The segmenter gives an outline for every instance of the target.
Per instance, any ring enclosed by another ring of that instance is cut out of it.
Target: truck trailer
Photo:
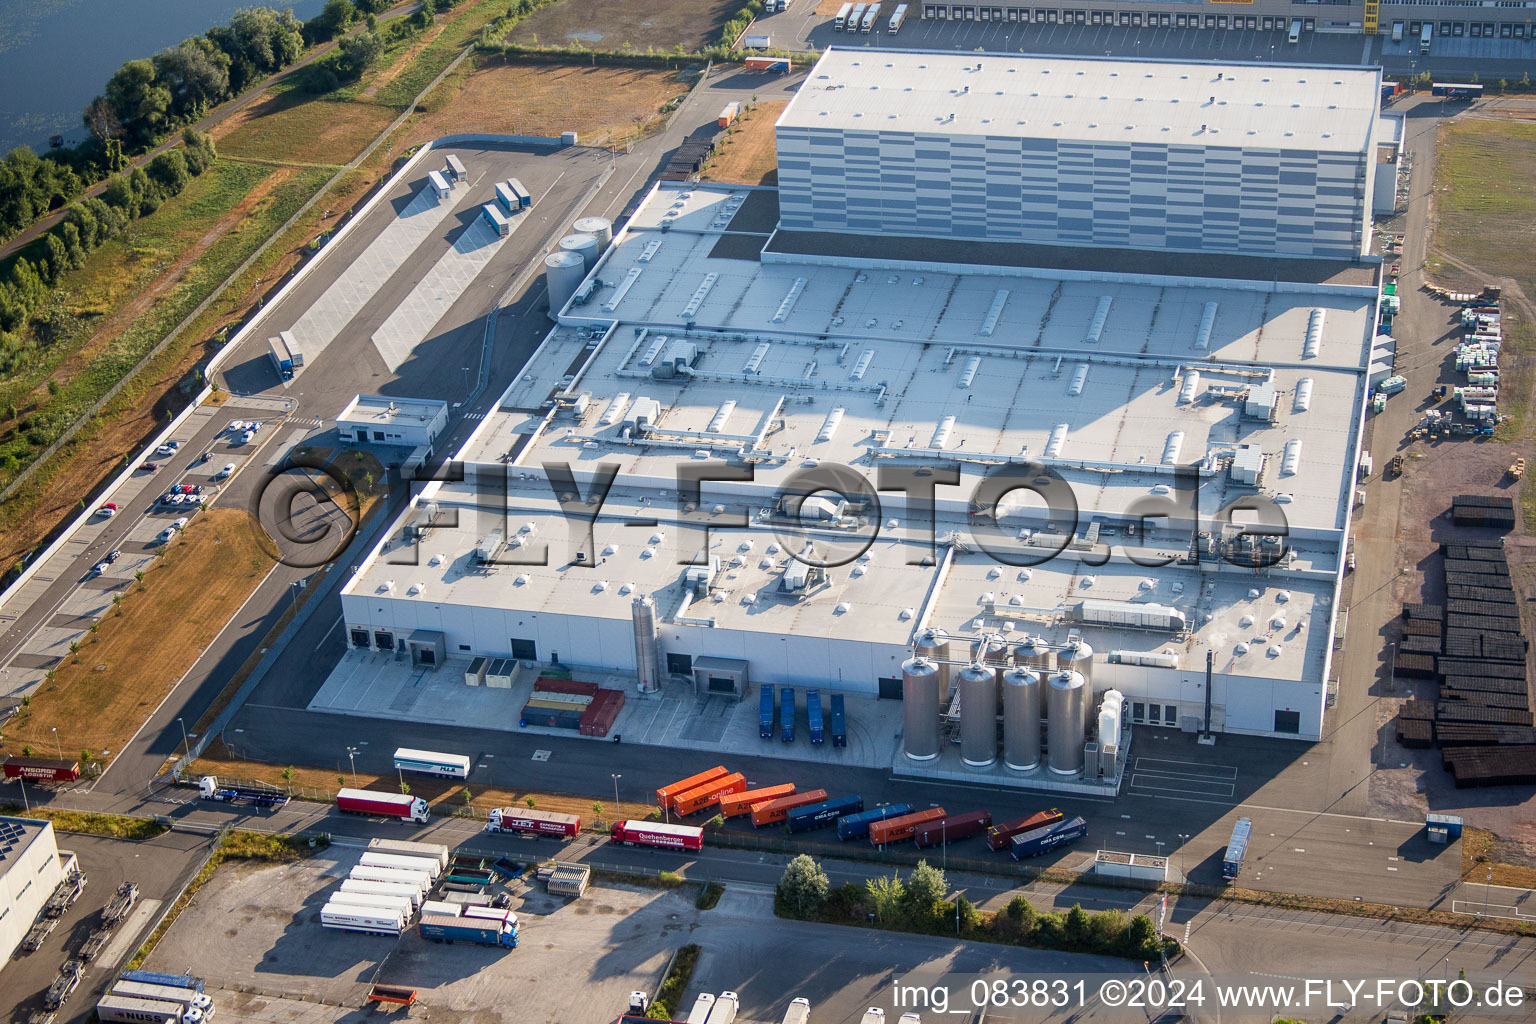
[[[791,69],[791,61],[787,58],[761,57],[747,57],[744,62],[745,69],[749,71],[758,71],[781,74],[788,73]]]
[[[848,24],[854,5],[850,2],[845,2],[841,6],[833,20],[833,27],[834,31],[844,31]]]
[[[1016,819],[995,825],[988,829],[987,834],[988,845],[993,851],[1008,849],[1012,838],[1017,835],[1060,822],[1065,816],[1055,807],[1024,818]]]
[[[759,723],[760,731],[760,738],[772,740],[774,734],[774,707],[773,688],[769,686],[763,686],[760,691]]]
[[[402,914],[343,904],[326,903],[321,912],[322,927],[372,934],[397,936],[405,929],[405,920]]]
[[[380,852],[370,850],[363,853],[359,859],[359,865],[367,867],[391,868],[409,871],[425,871],[431,879],[436,879],[444,870],[438,861],[432,858]]]
[[[122,971],[118,980],[137,981],[183,988],[188,988],[200,993],[205,991],[204,982],[199,978],[189,975],[182,975],[136,969]]]
[[[337,795],[337,808],[343,812],[395,818],[425,824],[431,815],[425,799],[408,795],[348,788],[342,788]]]
[[[288,354],[293,367],[296,370],[303,367],[305,362],[303,348],[291,330],[279,331],[278,336]]]
[[[397,913],[408,920],[414,912],[415,902],[411,897],[401,894],[386,895],[361,893],[341,889],[331,894],[328,902],[333,905],[355,907]]]
[[[109,994],[103,997],[96,1005],[96,1013],[99,1020],[108,1024],[195,1024],[202,1021],[201,1014],[194,1011],[190,1013],[181,1004],[157,1000],[149,1000]]]
[[[17,778],[33,781],[75,782],[81,778],[81,772],[78,761],[11,756],[6,758],[0,769],[6,778]]]
[[[458,778],[468,778],[473,761],[468,756],[401,747],[396,749],[393,760],[397,771],[410,771],[425,774]]]
[[[656,799],[658,807],[665,811],[670,810],[677,796],[703,785],[716,778],[730,774],[724,766],[717,766],[656,790]]]
[[[347,877],[352,880],[401,885],[405,885],[415,888],[424,895],[431,889],[434,880],[423,870],[416,871],[359,865],[352,868]]]
[[[844,695],[839,693],[830,695],[830,728],[833,748],[846,748],[847,734]]]
[[[781,740],[785,743],[792,743],[795,737],[796,700],[794,688],[788,687],[782,687],[780,693],[780,706]]]
[[[794,794],[796,788],[794,784],[780,784],[730,795],[723,798],[720,803],[720,813],[727,818],[749,813],[756,805]]]
[[[915,844],[921,848],[954,842],[980,834],[991,826],[992,817],[989,811],[981,810],[952,815],[921,825],[914,834]]]
[[[215,1015],[213,1001],[207,994],[189,988],[120,979],[111,986],[112,994],[125,997],[177,1003],[187,1009],[195,1009],[201,1012],[203,1020],[212,1020]]]
[[[349,878],[342,881],[339,892],[349,894],[400,897],[406,898],[410,902],[412,910],[419,909],[425,896],[416,885],[406,883],[378,882]]]
[[[702,848],[703,828],[633,820],[625,820],[614,823],[611,830],[610,841],[633,846],[646,846],[697,851]]]
[[[864,805],[862,797],[857,795],[849,795],[794,809],[787,814],[786,820],[791,833],[813,830],[833,825],[843,816],[861,812]]]
[[[511,921],[473,917],[453,917],[438,915],[423,915],[418,926],[422,937],[430,941],[442,943],[466,942],[506,948],[516,948],[518,940],[518,927],[514,916]]]
[[[1222,871],[1223,879],[1229,882],[1236,880],[1244,863],[1252,832],[1251,818],[1243,817],[1237,819],[1223,858]]]
[[[679,816],[688,816],[702,811],[719,803],[724,797],[744,792],[746,788],[746,780],[740,772],[713,779],[704,785],[678,795],[674,801],[673,812]]]
[[[512,807],[494,808],[488,815],[486,831],[495,833],[512,832],[535,836],[549,835],[565,838],[574,838],[580,831],[580,819],[577,815]]]
[[[226,785],[220,783],[216,776],[202,776],[199,781],[199,798],[228,803],[245,804],[264,809],[274,809],[284,807],[290,800],[289,794],[273,787],[266,787],[261,784]]]
[[[754,806],[751,812],[752,824],[757,827],[784,822],[791,810],[822,802],[828,798],[827,790],[817,789],[810,791],[782,797]]]
[[[1015,835],[1010,841],[1010,852],[1015,859],[1023,859],[1043,854],[1058,846],[1072,842],[1087,835],[1087,825],[1083,818],[1077,817]]]
[[[878,21],[881,5],[877,2],[869,5],[863,17],[860,27],[861,33],[868,33],[874,30]]]
[[[447,845],[382,838],[374,838],[369,841],[368,849],[376,852],[398,854],[436,859],[441,867],[447,867],[449,860],[449,851]]]
[[[809,740],[812,745],[820,745],[824,742],[825,734],[821,698],[819,690],[814,688],[806,690],[806,700]]]
[[[911,813],[914,808],[908,804],[890,804],[846,816],[839,819],[837,825],[837,833],[840,840],[860,839],[868,837],[871,826],[877,822]]]
[[[944,818],[947,813],[942,807],[935,807],[901,816],[890,818],[874,823],[870,826],[869,835],[872,845],[879,846],[912,838],[920,825]]]
[[[268,338],[269,356],[281,380],[291,380],[294,375],[294,367],[288,352],[279,337],[273,336]]]

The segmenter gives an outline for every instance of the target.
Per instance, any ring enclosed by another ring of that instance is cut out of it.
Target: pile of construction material
[[[1470,495],[1458,495],[1453,498],[1451,509],[1454,525],[1461,526],[1496,529],[1502,532],[1512,531],[1515,525],[1513,498],[1508,496]]]
[[[1441,747],[1443,763],[1459,787],[1524,783],[1536,779],[1536,741],[1526,668],[1527,644],[1502,544],[1473,542],[1442,544],[1447,596],[1445,605],[1405,604],[1403,611],[1403,634],[1394,657],[1396,675],[1438,679],[1437,701],[1410,701],[1399,710],[1396,729],[1399,742],[1409,748]]]
[[[519,725],[575,729],[583,735],[602,737],[607,735],[624,704],[624,693],[618,690],[602,689],[595,683],[544,676],[535,681],[531,696],[521,712]]]

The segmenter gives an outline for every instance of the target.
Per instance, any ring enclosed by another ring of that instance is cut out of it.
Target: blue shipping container
[[[774,733],[773,729],[774,709],[773,690],[771,686],[762,686],[760,694],[760,737],[772,740]]]
[[[1022,859],[1043,854],[1060,845],[1074,841],[1086,835],[1088,830],[1084,818],[1078,817],[1022,833],[1012,838],[1010,852],[1015,859]]]
[[[201,979],[188,975],[177,975],[141,970],[126,970],[120,976],[120,980],[190,989],[200,993],[204,992],[204,983]]]
[[[1244,817],[1237,820],[1223,859],[1222,873],[1225,880],[1232,881],[1236,879],[1244,862],[1251,835],[1252,825],[1251,819]]]
[[[794,741],[795,713],[796,703],[794,689],[789,687],[784,687],[781,691],[780,711],[781,727],[781,738],[783,742],[790,743]]]
[[[824,732],[821,699],[818,689],[809,689],[806,695],[809,739],[814,746],[824,743]]]
[[[840,694],[833,694],[830,699],[831,718],[830,727],[833,747],[846,747],[846,721],[844,707],[844,696]]]
[[[893,804],[844,816],[838,820],[837,828],[839,840],[862,839],[867,838],[872,824],[885,819],[910,813],[915,809],[912,805],[902,804]]]
[[[863,811],[863,801],[861,796],[853,795],[833,799],[793,810],[788,814],[787,821],[790,832],[800,832],[825,827],[832,824],[843,816]]]

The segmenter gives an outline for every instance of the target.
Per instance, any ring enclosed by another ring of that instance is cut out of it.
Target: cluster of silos
[[[611,242],[613,235],[612,222],[603,217],[585,217],[574,222],[574,232],[560,239],[557,250],[545,257],[546,281],[549,293],[549,316],[554,319],[570,300]]]
[[[1068,776],[1082,774],[1084,767],[1084,747],[1092,706],[1092,647],[1080,639],[1074,639],[1057,652],[1057,669],[1048,678],[1047,719],[1047,769],[1054,774]]]

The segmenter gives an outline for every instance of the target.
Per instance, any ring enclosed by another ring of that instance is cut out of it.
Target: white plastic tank
[[[1041,759],[1041,730],[1043,695],[1044,691],[1039,673],[1027,668],[1013,668],[1003,674],[1003,749],[1004,763],[1012,770],[1027,771],[1038,767]]]
[[[988,767],[996,761],[998,678],[996,669],[987,664],[974,663],[959,671],[958,679],[961,714],[960,732],[962,761],[969,767]]]
[[[549,293],[549,312],[551,319],[557,319],[560,311],[569,301],[586,276],[586,268],[580,253],[559,251],[545,257],[546,281]]]
[[[927,658],[919,656],[907,660],[902,666],[904,721],[904,747],[906,756],[913,761],[928,761],[937,757],[940,749],[940,723],[939,712],[941,679],[940,666]]]
[[[577,219],[572,225],[575,233],[589,235],[597,239],[599,255],[608,248],[613,238],[613,222],[606,217],[594,216]]]
[[[1048,685],[1047,765],[1050,773],[1067,776],[1078,775],[1083,771],[1084,762],[1085,716],[1088,703],[1087,683],[1079,672],[1065,669],[1050,675]]]
[[[571,234],[562,238],[558,244],[561,251],[574,252],[581,256],[586,270],[590,271],[597,261],[600,251],[598,241],[594,236],[587,234]]]
[[[1112,689],[1103,694],[1098,717],[1097,739],[1101,750],[1118,746],[1121,729],[1121,720],[1123,711],[1124,697],[1120,691]]]
[[[659,691],[659,653],[654,602],[647,594],[632,599],[632,620],[637,661],[637,693],[652,694]]]

